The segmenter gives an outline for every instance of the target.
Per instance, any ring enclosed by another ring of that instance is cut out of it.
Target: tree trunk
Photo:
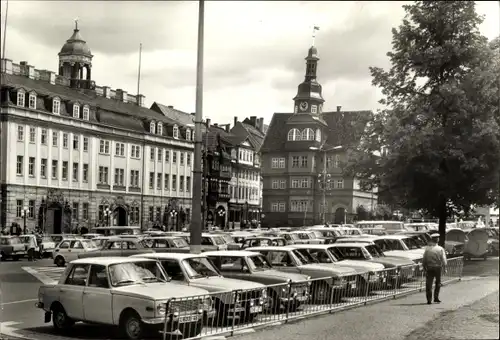
[[[439,234],[439,245],[444,248],[445,244],[446,230],[447,212],[446,203],[446,199],[443,198],[440,203],[439,212],[439,228],[438,226]]]

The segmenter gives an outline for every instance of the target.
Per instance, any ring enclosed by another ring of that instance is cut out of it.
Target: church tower
[[[317,115],[321,114],[324,101],[322,94],[322,86],[317,81],[317,66],[319,59],[317,49],[314,45],[309,48],[307,57],[305,58],[306,62],[306,71],[304,80],[298,87],[297,95],[293,98],[294,102],[294,113],[299,114],[308,114]]]
[[[74,88],[92,89],[91,73],[92,61],[93,56],[86,42],[81,36],[78,27],[78,20],[75,20],[75,28],[72,35],[66,42],[59,53],[59,75],[63,76],[70,79],[70,86]]]

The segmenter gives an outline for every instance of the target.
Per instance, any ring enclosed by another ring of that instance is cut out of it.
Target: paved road
[[[449,292],[459,289],[451,296],[447,296],[448,287],[443,290],[443,299],[447,299],[444,304],[430,307],[432,311],[438,311],[437,315],[433,313],[426,314],[429,310],[427,305],[421,307],[422,293],[407,298],[409,302],[400,305],[378,309],[378,305],[360,308],[352,311],[337,313],[335,318],[320,318],[289,326],[288,325],[278,329],[281,338],[299,339],[298,335],[309,337],[313,334],[318,339],[333,339],[333,334],[340,338],[349,339],[350,335],[359,340],[368,338],[358,335],[355,329],[372,329],[365,327],[359,328],[359,322],[369,322],[374,318],[368,313],[387,318],[382,323],[387,331],[394,332],[393,327],[400,328],[398,315],[402,314],[415,315],[415,324],[410,317],[407,325],[403,326],[404,333],[401,338],[425,325],[434,317],[439,317],[439,311],[450,310],[448,304],[452,303],[452,309],[474,303],[479,299],[485,296],[485,292],[492,293],[498,289],[499,263],[498,258],[490,258],[486,261],[478,260],[464,263],[464,277],[484,277],[479,280],[468,281],[457,284],[460,288],[449,286]],[[35,262],[29,262],[24,260],[17,262],[0,262],[0,286],[3,302],[0,319],[3,323],[4,328],[28,329],[35,334],[32,338],[39,339],[53,334],[50,326],[43,323],[43,313],[33,306],[36,300],[38,289],[41,283],[49,283],[57,280],[64,269],[54,267],[51,260],[43,260]],[[113,329],[104,329],[100,327],[91,327],[82,325],[78,327],[70,334],[72,338],[90,339],[114,338]],[[351,324],[341,315],[358,312],[362,314],[353,317]],[[342,333],[332,333],[332,327],[342,329]],[[384,336],[383,330],[373,333],[379,335],[373,339]],[[287,327],[295,327],[303,325],[291,332],[287,331]],[[268,332],[273,339],[277,336],[274,331]],[[260,334],[257,339],[272,339]],[[493,316],[480,316],[483,321]],[[431,314],[432,318],[427,319],[418,319],[422,317],[427,317]],[[462,297],[456,302],[450,302],[458,297]],[[498,300],[496,304],[498,310]]]

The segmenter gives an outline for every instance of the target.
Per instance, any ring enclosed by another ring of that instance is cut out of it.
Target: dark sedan
[[[137,238],[128,238],[112,237],[105,241],[105,242],[101,249],[95,251],[91,251],[79,254],[78,258],[100,257],[107,256],[123,256],[121,257],[129,256],[137,254],[150,253],[156,252],[150,248],[141,240]]]

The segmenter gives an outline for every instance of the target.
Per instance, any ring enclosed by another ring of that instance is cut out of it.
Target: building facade
[[[362,206],[368,210],[373,210],[377,199],[376,193],[361,190],[358,179],[346,177],[342,170],[342,166],[346,160],[346,152],[349,145],[359,139],[364,127],[362,118],[367,115],[368,111],[342,111],[340,105],[334,112],[323,112],[322,86],[317,82],[318,51],[313,45],[309,50],[306,59],[306,68],[305,79],[298,87],[297,94],[294,98],[293,113],[274,113],[261,148],[263,187],[263,225],[268,227],[283,226],[299,226],[317,224],[325,222],[334,223],[345,223],[352,220],[358,206]]]
[[[50,233],[70,232],[82,227],[89,229],[96,225],[139,225],[146,228],[156,224],[174,227],[189,223],[191,207],[193,150],[193,132],[189,125],[172,119],[154,110],[144,107],[144,95],[132,95],[121,89],[113,90],[106,86],[96,86],[91,76],[93,57],[77,26],[72,35],[63,46],[59,54],[59,73],[39,70],[25,62],[17,64],[8,59],[1,60],[0,152],[1,209],[0,224],[3,229],[14,222],[32,229],[39,227]]]

